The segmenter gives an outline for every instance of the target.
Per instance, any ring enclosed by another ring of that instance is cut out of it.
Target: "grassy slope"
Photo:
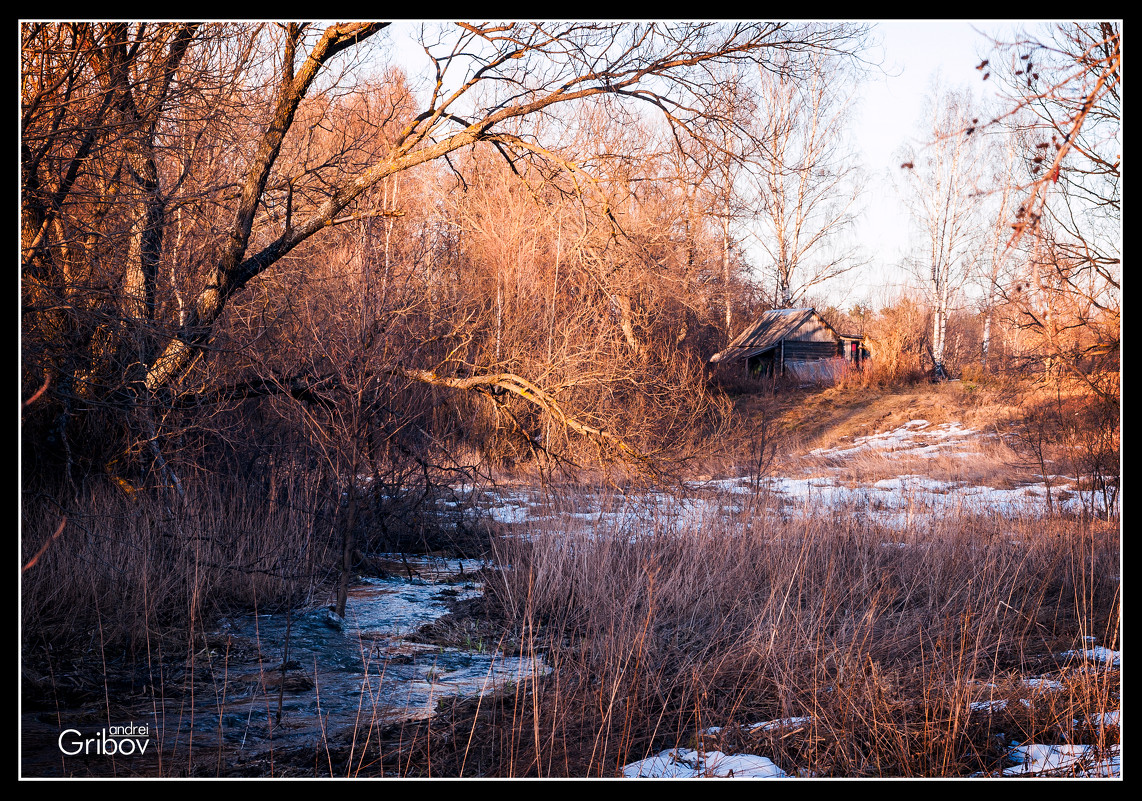
[[[961,382],[949,382],[940,386],[924,383],[884,389],[857,387],[835,387],[822,390],[797,390],[776,398],[778,421],[790,437],[794,453],[844,444],[855,438],[898,428],[911,420],[923,419],[934,425],[956,421],[971,429],[986,431],[1011,423],[1019,416],[1019,410],[1012,392]],[[757,413],[756,406],[765,401],[755,396],[741,396],[738,410],[747,415]]]
[[[1013,434],[1026,425],[1023,403],[1029,394],[1029,388],[998,384],[989,386],[957,381],[938,385],[921,383],[884,388],[852,386],[821,389],[792,389],[776,394],[740,394],[735,400],[735,410],[743,431],[756,431],[763,418],[771,420],[780,441],[771,474],[790,476],[822,466],[805,457],[813,450],[850,447],[857,438],[898,429],[913,420],[927,420],[930,428],[946,423],[957,423],[978,433],[971,445],[979,453],[972,459],[945,457],[914,459],[895,454],[868,452],[844,459],[848,476],[854,480],[876,480],[906,473],[925,474],[935,479],[1009,488],[1040,481],[1034,462]],[[747,434],[739,448],[743,459],[750,445]],[[834,456],[829,465],[836,468],[840,464]]]

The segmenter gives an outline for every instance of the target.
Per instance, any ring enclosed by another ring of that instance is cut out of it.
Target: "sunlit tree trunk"
[[[937,85],[933,92],[922,129],[928,144],[918,153],[906,149],[905,179],[908,194],[907,201],[925,240],[925,277],[933,319],[931,342],[934,378],[946,378],[945,351],[946,327],[955,293],[968,277],[969,254],[976,238],[979,170],[977,142],[969,131],[971,115],[966,97],[941,91]]]

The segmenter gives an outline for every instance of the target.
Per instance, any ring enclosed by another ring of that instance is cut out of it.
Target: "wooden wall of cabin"
[[[785,338],[787,352],[790,341],[807,342],[829,342],[835,350],[838,339],[836,334],[819,316],[813,316]]]
[[[827,341],[784,340],[784,357],[786,361],[795,360],[804,360],[834,358],[838,356],[838,346],[836,340],[831,338]]]

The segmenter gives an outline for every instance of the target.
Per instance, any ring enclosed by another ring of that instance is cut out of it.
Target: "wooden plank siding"
[[[784,342],[784,357],[786,361],[832,358],[839,355],[837,341],[801,341],[787,338]]]
[[[839,335],[818,316],[814,312],[814,315],[801,324],[795,331],[785,337],[788,356],[788,345],[792,342],[828,342],[835,346],[839,340]]]

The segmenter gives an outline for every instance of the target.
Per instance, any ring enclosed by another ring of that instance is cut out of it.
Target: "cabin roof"
[[[837,336],[836,331],[816,313],[814,308],[791,308],[770,310],[764,313],[751,325],[739,334],[728,346],[711,357],[710,363],[742,358],[748,358],[776,347],[784,340],[815,316],[824,325]]]

